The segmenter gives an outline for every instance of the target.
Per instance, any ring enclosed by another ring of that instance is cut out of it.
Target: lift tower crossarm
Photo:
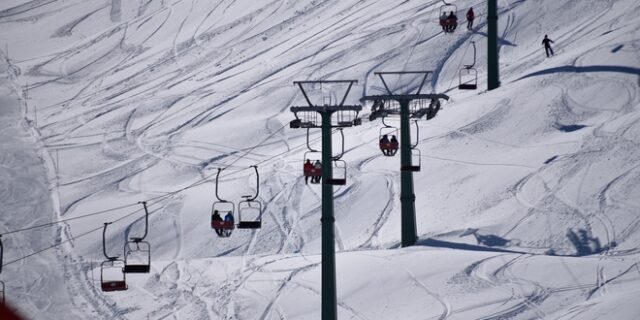
[[[294,85],[298,86],[302,92],[306,100],[310,107],[316,107],[310,100],[303,85],[306,84],[342,84],[340,83],[348,84],[348,87],[338,107],[342,107],[344,104],[353,85],[359,82],[356,80],[315,80],[311,81],[294,81]]]
[[[416,94],[420,94],[420,93],[426,82],[426,80],[429,74],[434,73],[431,71],[389,71],[385,72],[374,72],[375,75],[379,76],[389,95],[393,95],[392,91],[389,88],[385,80],[384,79],[384,75],[395,75],[416,74],[423,74],[424,76],[423,78]]]

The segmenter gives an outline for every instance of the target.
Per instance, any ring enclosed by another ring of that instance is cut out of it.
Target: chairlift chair
[[[333,176],[325,182],[326,184],[335,185],[346,185],[346,168],[347,166],[345,161],[338,159],[333,159]]]
[[[337,129],[341,135],[341,151],[339,155],[332,157],[333,173],[331,177],[325,181],[326,184],[333,185],[346,185],[346,177],[347,175],[346,170],[347,166],[345,161],[341,160],[345,152],[344,145],[345,147],[345,137],[342,128]]]
[[[477,82],[478,74],[477,69],[474,68],[476,61],[477,50],[476,48],[475,41],[471,41],[473,48],[473,63],[469,65],[465,65],[459,72],[459,90],[477,90]]]
[[[151,255],[150,244],[144,240],[148,233],[148,210],[146,202],[141,202],[143,205],[145,213],[145,230],[142,237],[133,237],[125,243],[124,250],[124,259],[125,263],[124,270],[125,273],[149,273],[150,269]]]
[[[382,152],[384,156],[390,157],[395,156],[399,148],[399,143],[397,138],[399,135],[399,131],[397,127],[393,127],[388,125],[384,122],[384,118],[383,116],[382,121],[385,126],[380,128],[379,135],[379,147]],[[387,139],[383,139],[386,135]],[[396,139],[393,139],[394,136]]]
[[[238,229],[257,229],[261,228],[262,206],[260,202],[255,200],[259,194],[259,174],[257,166],[252,166],[256,173],[256,195],[247,195],[243,196],[244,200],[238,203]]]
[[[459,90],[477,90],[477,70],[470,66],[464,66],[466,67],[460,70],[459,79],[460,79]]]
[[[235,227],[234,219],[230,220],[226,220],[225,217],[230,214],[233,219],[234,213],[235,205],[231,202],[220,198],[218,194],[218,185],[219,175],[222,169],[218,168],[216,179],[216,184],[215,195],[217,199],[212,205],[211,218],[211,227],[215,230],[219,237],[229,237]],[[220,220],[214,218],[216,213],[218,213]]]
[[[311,184],[319,184],[321,181],[322,173],[321,164],[318,168],[314,165],[317,163],[321,163],[321,152],[310,147],[310,130],[311,129],[307,128],[306,137],[306,142],[308,151],[304,152],[303,163],[303,175],[306,179],[311,178]]]
[[[235,222],[223,219],[230,213],[233,217],[235,207],[233,203],[225,200],[220,201],[216,201],[212,206],[211,221],[211,225],[212,229],[219,231],[218,234],[221,237],[229,237],[235,228]],[[223,220],[214,220],[214,214],[217,212]]]
[[[319,151],[313,150],[309,150],[304,153],[303,164],[303,175],[306,177],[311,177],[311,183],[315,184],[319,184],[321,181],[322,173],[322,169],[315,166],[316,162],[321,162],[321,156]],[[309,162],[312,166],[304,166]],[[311,156],[315,154],[318,156]]]
[[[414,148],[412,149],[411,150],[411,155],[412,165],[408,166],[403,166],[401,167],[401,171],[419,172],[421,169],[421,154],[420,149]]]
[[[457,6],[453,4],[450,4],[443,0],[444,5],[441,6],[439,12],[439,23],[445,32],[449,32],[452,33],[455,29],[457,26],[457,21],[448,18],[450,12],[453,12],[457,17]],[[444,27],[452,27],[454,28],[450,30],[452,31],[447,31]]]
[[[106,250],[106,234],[107,226],[112,223],[104,223],[103,236],[103,252],[106,260],[101,263],[101,270],[100,274],[101,284],[101,288],[103,292],[123,291],[128,289],[126,281],[126,274],[124,271],[125,265],[125,261],[121,259],[118,259],[118,256],[108,256]]]

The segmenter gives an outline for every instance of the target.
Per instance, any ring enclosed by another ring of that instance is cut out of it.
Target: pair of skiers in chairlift
[[[317,160],[313,163],[312,164],[311,160],[307,159],[305,163],[303,168],[305,179],[305,184],[308,184],[309,177],[311,177],[311,182],[314,183],[319,183],[321,179],[322,166],[321,161]]]
[[[380,147],[384,155],[391,156],[393,156],[396,152],[398,148],[399,144],[399,143],[396,136],[394,135],[391,136],[391,139],[389,139],[387,134],[386,134],[379,140]]]
[[[214,221],[222,221],[234,223],[234,218],[232,213],[230,212],[229,212],[225,215],[224,220],[221,216],[218,210],[214,210],[213,212],[212,219]]]

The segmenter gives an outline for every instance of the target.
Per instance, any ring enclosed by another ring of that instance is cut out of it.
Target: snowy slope
[[[299,173],[305,145],[305,131],[288,129],[289,106],[303,102],[291,81],[309,79],[359,79],[350,102],[381,89],[373,71],[434,69],[428,89],[453,96],[435,120],[419,122],[423,172],[415,174],[417,219],[421,246],[399,250],[399,159],[382,157],[376,146],[380,122],[345,130],[349,183],[335,192],[340,318],[369,319],[567,318],[637,318],[639,238],[639,161],[640,7],[635,1],[502,1],[500,7],[502,89],[467,93],[455,90],[458,69],[472,59],[468,41],[477,42],[480,85],[484,89],[486,38],[485,6],[472,1],[456,1],[460,9],[474,4],[478,18],[475,31],[443,35],[437,24],[439,1],[180,1],[8,1],[0,4],[0,42],[8,62],[3,65],[3,108],[13,108],[2,120],[16,123],[16,113],[23,113],[23,134],[31,134],[36,142],[17,139],[10,145],[38,149],[45,162],[52,198],[27,201],[35,223],[20,222],[15,191],[2,199],[1,233],[57,219],[68,219],[111,208],[122,209],[6,237],[6,262],[77,236],[60,248],[6,266],[1,277],[7,281],[7,299],[33,318],[58,319],[70,308],[81,318],[155,318],[319,319],[319,188],[306,186]],[[97,265],[101,260],[101,223],[112,220],[107,242],[110,253],[120,251],[127,236],[141,233],[143,225],[137,201],[153,198],[150,240],[153,251],[152,275],[131,276],[129,292],[103,295],[97,286]],[[218,239],[208,226],[216,168],[226,167],[221,176],[221,197],[236,201],[254,190],[254,177],[248,166],[259,162],[265,227],[258,232],[236,231],[230,239]],[[35,169],[25,176],[10,176],[11,186],[27,189],[31,179],[43,180],[44,169]],[[546,32],[556,43],[557,56],[546,60],[540,42]],[[405,77],[392,84],[399,91],[416,80]],[[25,269],[41,281],[18,281]],[[60,292],[58,303],[49,303],[47,292]],[[50,266],[47,271],[31,266],[33,260]],[[15,162],[2,163],[11,171],[21,170]],[[319,132],[312,132],[312,142],[319,149]]]

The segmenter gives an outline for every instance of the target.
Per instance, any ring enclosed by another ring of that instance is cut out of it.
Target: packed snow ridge
[[[3,0],[0,4],[0,232],[5,249],[2,274],[7,302],[29,319],[320,319],[320,187],[305,183],[301,172],[307,131],[289,129],[290,107],[305,103],[293,80],[356,79],[347,102],[355,104],[364,95],[379,93],[382,87],[374,71],[432,70],[425,91],[452,97],[434,119],[418,121],[421,171],[414,174],[419,238],[417,246],[400,248],[399,157],[385,157],[377,146],[381,121],[367,121],[371,104],[363,105],[363,125],[344,130],[347,185],[335,189],[338,312],[341,319],[638,319],[640,314],[640,5],[636,0],[562,1],[541,0],[499,1],[501,88],[486,92],[486,2],[455,0],[461,18],[471,5],[477,14],[474,29],[444,33],[437,22],[442,1],[335,0],[267,1],[235,0]],[[149,200],[149,235],[152,256],[151,273],[127,275],[128,291],[103,293],[100,288],[103,222],[110,222],[106,244],[108,253],[121,255],[125,241],[144,232],[143,200]],[[219,238],[209,225],[217,168],[227,168],[220,174],[220,197],[236,202],[256,191],[254,165],[259,164],[263,218],[261,230],[235,230],[229,238]],[[478,47],[479,91],[458,91],[459,69],[473,61],[472,40]],[[419,80],[407,74],[390,82],[393,90],[413,90]],[[338,88],[316,87],[312,99],[335,101]],[[546,33],[554,42],[555,56],[547,59],[541,41]],[[310,130],[311,148],[320,149],[320,130]],[[386,122],[398,127],[397,118]]]

